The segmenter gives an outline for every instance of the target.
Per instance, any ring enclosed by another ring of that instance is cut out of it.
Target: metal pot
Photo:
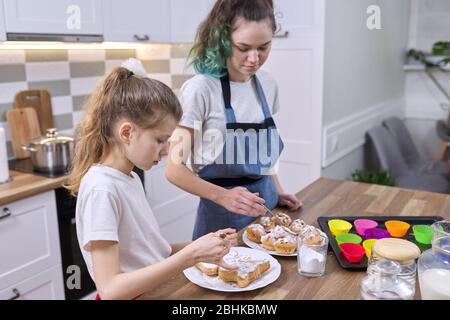
[[[22,145],[22,149],[30,152],[32,164],[36,171],[55,174],[60,173],[67,172],[74,156],[75,138],[68,136],[60,136],[56,128],[46,129],[47,132],[45,136],[31,140],[27,146]]]

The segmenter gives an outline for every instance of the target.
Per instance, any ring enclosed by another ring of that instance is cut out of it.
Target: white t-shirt
[[[146,198],[140,178],[133,171],[130,176],[113,168],[102,165],[93,165],[82,179],[77,199],[76,212],[77,235],[80,247],[90,275],[94,280],[91,252],[91,241],[98,240],[106,240],[118,242],[120,267],[122,272],[130,272],[159,262],[171,255],[171,246],[162,236],[157,222]]]
[[[190,162],[194,171],[198,173],[205,165],[213,163],[216,159],[223,146],[223,142],[218,144],[216,139],[212,139],[208,133],[212,130],[216,130],[225,136],[226,128],[225,106],[223,99],[221,83],[219,78],[214,78],[206,75],[198,74],[184,83],[180,91],[179,97],[183,110],[183,116],[179,124],[182,126],[195,129],[196,141],[199,141],[199,137],[205,137],[205,133],[208,138],[202,138],[200,143],[195,142],[193,151]],[[231,104],[233,108],[237,122],[246,123],[260,123],[264,121],[264,115],[253,78],[245,82],[230,82],[231,92]],[[274,79],[265,71],[259,70],[256,75],[262,85],[271,114],[273,115],[277,113],[280,107],[278,95],[278,86]]]

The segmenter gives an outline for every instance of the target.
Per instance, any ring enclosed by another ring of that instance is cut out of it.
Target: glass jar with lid
[[[420,250],[417,245],[404,239],[390,238],[384,238],[376,241],[373,245],[371,255],[369,259],[367,272],[370,274],[372,272],[377,272],[377,262],[382,259],[396,262],[399,264],[400,270],[398,276],[403,279],[411,283],[411,284],[415,289],[417,269],[416,260],[420,255]]]
[[[415,287],[408,281],[399,276],[401,271],[401,267],[399,263],[394,261],[380,258],[382,259],[374,261],[371,267],[371,272],[368,272],[366,277],[362,280],[360,289],[361,295],[364,300],[410,300],[414,297],[415,291]]]
[[[418,261],[418,274],[422,300],[427,300],[431,299],[436,300],[450,300],[450,220],[446,220],[437,222],[432,225],[433,234],[432,243],[432,248],[424,252],[420,257]]]

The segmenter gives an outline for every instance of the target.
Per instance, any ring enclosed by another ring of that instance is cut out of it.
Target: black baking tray
[[[369,219],[378,222],[378,228],[386,229],[384,222],[391,220],[397,220],[409,223],[411,226],[407,233],[403,239],[410,241],[417,245],[422,252],[431,248],[431,245],[425,245],[420,243],[415,240],[412,228],[415,225],[431,225],[435,222],[443,220],[443,217],[437,216],[364,216],[335,216],[331,217],[318,217],[318,223],[322,231],[326,233],[329,239],[329,246],[334,253],[340,266],[345,269],[357,271],[366,270],[368,260],[366,256],[357,264],[352,264],[346,261],[341,254],[340,249],[328,226],[328,220],[339,219],[347,221],[353,225],[353,222],[358,219]],[[357,234],[354,225],[349,232]]]

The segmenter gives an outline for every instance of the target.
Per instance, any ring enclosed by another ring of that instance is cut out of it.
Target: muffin
[[[288,236],[286,237],[280,238],[275,241],[274,246],[276,252],[282,254],[290,254],[295,253],[297,247],[296,242],[296,238],[292,236]]]
[[[300,232],[299,236],[302,240],[305,243],[309,245],[318,245],[322,244],[323,240],[323,238],[319,229],[318,229],[313,226],[307,225],[309,226],[304,227],[302,231]]]
[[[253,224],[249,226],[248,226],[246,230],[247,232],[247,236],[250,241],[257,243],[261,243],[261,237],[267,234],[263,226],[259,224]]]
[[[271,251],[275,251],[275,249],[274,245],[276,240],[277,240],[272,233],[269,233],[261,237],[261,242],[262,244],[264,249]]]
[[[279,212],[277,215],[278,215],[277,219],[278,224],[282,226],[289,227],[292,222],[292,220],[287,214]]]
[[[300,219],[296,219],[290,224],[289,229],[294,233],[297,235],[303,230],[303,228],[307,226],[305,222],[304,221]]]
[[[256,224],[259,224],[263,226],[266,232],[270,232],[276,225],[276,220],[270,217],[262,217],[255,221]]]

